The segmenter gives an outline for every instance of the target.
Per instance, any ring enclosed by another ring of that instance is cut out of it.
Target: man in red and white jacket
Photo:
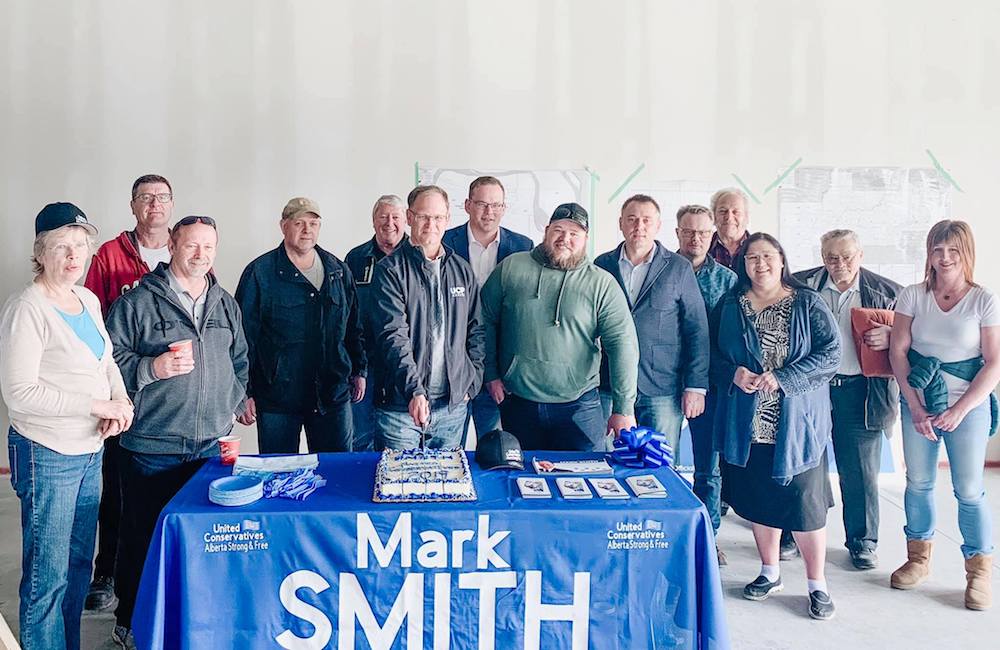
[[[155,268],[161,261],[169,264],[170,256],[167,246],[173,207],[172,189],[168,180],[162,176],[149,174],[139,177],[132,186],[130,208],[136,219],[136,227],[103,244],[94,256],[84,284],[100,301],[102,315],[106,318],[113,302],[127,291],[137,286],[141,277]],[[105,450],[102,471],[103,486],[99,514],[99,540],[93,580],[85,604],[87,610],[104,611],[115,605],[114,577],[121,506],[121,487],[118,468],[119,440],[116,435],[105,440]]]

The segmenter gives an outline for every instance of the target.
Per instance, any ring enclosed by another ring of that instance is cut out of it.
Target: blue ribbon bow
[[[664,434],[645,427],[635,427],[620,431],[619,437],[614,443],[615,450],[611,454],[615,461],[628,467],[639,468],[658,468],[665,464],[672,464],[674,459],[674,453]]]

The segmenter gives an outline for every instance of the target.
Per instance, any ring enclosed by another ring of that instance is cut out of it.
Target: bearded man
[[[499,405],[504,429],[517,437],[523,449],[602,451],[609,447],[609,435],[635,425],[634,408],[636,399],[639,355],[636,331],[626,298],[612,275],[590,263],[586,255],[589,221],[587,211],[575,202],[557,206],[545,231],[544,242],[530,251],[510,255],[493,271],[482,290],[482,314],[486,332],[486,355],[484,376],[490,395]],[[605,420],[598,391],[602,351],[607,354],[612,404],[611,417]]]

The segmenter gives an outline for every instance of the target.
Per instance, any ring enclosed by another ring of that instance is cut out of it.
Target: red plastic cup
[[[240,442],[241,438],[237,435],[228,435],[218,439],[220,450],[220,455],[222,464],[227,465],[233,465],[236,461],[239,455]]]
[[[193,343],[191,339],[186,339],[173,342],[168,345],[168,347],[171,351],[178,352],[183,352],[185,355],[193,357]]]

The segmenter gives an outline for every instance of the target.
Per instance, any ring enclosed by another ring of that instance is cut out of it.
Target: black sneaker
[[[106,611],[113,607],[115,603],[114,580],[112,577],[100,576],[96,576],[91,584],[85,602],[84,608],[89,611]]]
[[[809,593],[809,614],[813,619],[820,620],[829,620],[833,618],[835,614],[835,606],[830,596],[824,591],[817,590]]]
[[[769,594],[779,592],[784,588],[780,576],[773,582],[768,581],[762,574],[752,582],[746,585],[743,591],[743,598],[754,601],[762,601],[769,597]]]
[[[730,508],[729,504],[724,501],[720,501],[720,516],[724,517],[729,513]]]
[[[784,561],[795,559],[800,556],[800,552],[794,539],[790,532],[782,532],[781,542],[779,550],[779,560]]]
[[[874,550],[864,548],[860,548],[855,550],[850,550],[851,561],[854,567],[859,570],[867,570],[876,569],[878,562],[877,556]]]

